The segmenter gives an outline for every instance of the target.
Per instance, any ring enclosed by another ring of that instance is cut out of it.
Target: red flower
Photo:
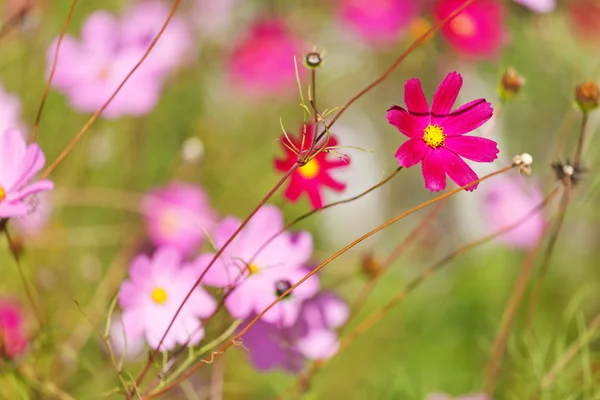
[[[284,195],[290,202],[296,202],[304,191],[307,193],[311,204],[314,209],[322,207],[323,203],[321,191],[324,187],[328,187],[340,193],[347,186],[343,183],[335,180],[330,174],[330,170],[346,166],[350,163],[350,159],[347,157],[333,159],[330,152],[321,151],[305,165],[296,169],[292,174],[287,188]],[[304,144],[301,134],[297,139],[290,137],[290,140],[284,135],[280,140],[285,152],[285,158],[279,159],[275,158],[275,168],[279,171],[285,173],[294,165],[299,156],[292,149],[300,149],[303,155],[309,150],[313,139],[314,132],[314,128],[313,124],[305,124],[303,127],[305,131]],[[325,144],[326,137],[318,142],[316,148],[337,146],[338,142],[332,134]]]

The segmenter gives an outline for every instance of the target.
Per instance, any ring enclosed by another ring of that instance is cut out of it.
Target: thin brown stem
[[[98,118],[116,96],[121,89],[130,78],[146,59],[162,35],[171,20],[179,5],[182,0],[175,0],[169,15],[160,30],[154,38],[148,49],[119,85],[110,97],[96,113],[94,113],[72,140],[53,162],[43,172],[40,177],[41,180],[47,178],[70,153],[77,144],[82,138],[89,128]]]
[[[40,122],[45,104],[55,72],[58,61],[59,50],[71,20],[77,0],[72,0],[70,8],[67,17],[63,26],[55,48],[53,61],[52,66],[40,104],[38,110],[35,121],[30,140],[32,142],[36,142]]]
[[[577,146],[573,160],[573,166],[578,167],[581,161],[583,153],[585,142],[586,137],[585,132],[586,134],[586,128],[589,116],[588,112],[584,111],[583,113],[581,127]]]
[[[204,364],[210,362],[229,348],[237,343],[238,340],[267,312],[299,286],[318,272],[331,262],[361,242],[408,216],[430,205],[434,204],[478,183],[511,170],[515,166],[511,165],[496,171],[474,181],[462,187],[456,188],[414,207],[407,211],[402,213],[360,237],[349,244],[331,256],[311,271],[300,280],[283,293],[243,328],[229,341],[217,351],[213,352],[209,358],[201,360],[178,378],[168,385],[157,392],[149,395],[144,398],[145,400],[156,397],[172,389],[181,381],[186,379]]]

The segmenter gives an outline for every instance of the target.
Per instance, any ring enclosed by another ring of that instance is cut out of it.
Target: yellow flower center
[[[259,272],[259,268],[258,266],[254,264],[249,264],[247,268],[251,276]]]
[[[311,159],[307,164],[297,169],[302,177],[309,179],[313,178],[319,173],[320,167],[318,163],[315,159]]]
[[[0,187],[0,202],[1,202],[5,199],[6,195],[6,193],[5,189],[1,186]]]
[[[454,18],[450,23],[450,28],[458,35],[465,37],[472,37],[476,32],[476,26],[475,22],[472,17],[464,14],[461,14]]]
[[[151,297],[154,302],[158,304],[163,304],[167,299],[167,294],[165,290],[161,288],[157,288],[153,290]]]
[[[424,130],[423,139],[426,143],[428,145],[434,149],[444,145],[446,136],[443,132],[443,128],[436,124],[432,126],[430,123]]]

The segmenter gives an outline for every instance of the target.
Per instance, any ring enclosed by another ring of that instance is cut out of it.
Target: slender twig
[[[34,367],[28,364],[21,364],[18,369],[18,373],[29,381],[31,385],[38,388],[38,390],[46,395],[61,400],[75,400],[75,398],[58,387],[54,382],[48,381],[43,380],[38,376]]]
[[[67,157],[89,128],[98,118],[116,96],[130,78],[146,59],[153,48],[162,35],[171,20],[181,1],[182,0],[174,0],[174,4],[165,22],[141,58],[122,81],[114,92],[98,111],[92,115],[72,140],[53,162],[43,172],[40,177],[40,179],[46,179],[58,166]]]
[[[586,130],[588,119],[589,114],[587,111],[583,111],[581,127],[580,133],[577,146],[573,160],[573,166],[578,167],[581,161],[583,153],[586,137],[585,132],[586,134]]]
[[[210,360],[212,360],[232,346],[266,313],[299,286],[318,272],[331,262],[361,242],[408,216],[430,205],[434,204],[460,192],[478,183],[511,170],[515,165],[511,165],[498,170],[461,187],[451,190],[404,212],[358,238],[331,256],[311,271],[300,280],[283,293],[260,313],[242,329],[233,338],[217,351],[211,355]],[[159,391],[144,398],[147,399],[153,398],[166,392],[175,387],[181,381],[185,379],[192,374],[204,364],[208,361],[205,358],[193,366],[179,378]]]
[[[38,110],[35,121],[30,140],[31,142],[35,142],[37,138],[37,135],[44,107],[50,88],[55,72],[58,61],[59,51],[64,37],[72,17],[77,0],[72,0],[72,2],[66,19],[57,42],[54,54],[52,66],[40,104]]]

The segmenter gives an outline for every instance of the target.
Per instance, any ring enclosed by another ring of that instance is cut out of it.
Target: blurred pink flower
[[[483,209],[483,215],[490,233],[497,231],[520,220],[535,208],[543,199],[542,191],[535,183],[518,175],[512,174],[506,174],[489,181],[482,189],[484,198]],[[497,240],[507,246],[522,249],[530,249],[535,246],[545,227],[546,221],[542,212],[538,212],[517,228],[500,236]]]
[[[27,348],[28,340],[24,328],[23,316],[22,311],[14,299],[0,299],[0,355],[10,358],[13,358],[23,354]]]
[[[208,196],[201,187],[180,182],[172,182],[166,186],[154,189],[145,196],[141,204],[141,210],[144,215],[150,239],[156,246],[173,246],[186,256],[198,249],[206,241],[206,235],[214,226],[216,222],[216,215],[210,207]]]
[[[581,39],[588,41],[591,41],[597,44],[600,43],[600,3],[595,0],[576,0],[568,3],[567,7],[569,20],[571,26]]]
[[[495,142],[486,138],[465,135],[481,126],[492,117],[493,111],[489,102],[482,98],[471,101],[452,111],[454,105],[463,83],[462,75],[452,71],[441,83],[435,93],[430,108],[418,79],[412,78],[405,83],[405,98],[407,110],[394,104],[387,112],[387,118],[390,124],[395,126],[401,133],[409,137],[408,141],[404,142],[394,155],[401,166],[408,168],[421,162],[422,170],[426,189],[435,192],[444,190],[446,186],[446,174],[458,185],[463,186],[478,179],[477,175],[461,157],[477,162],[491,162],[495,160],[499,151]],[[479,184],[475,184],[464,190],[473,191]]]
[[[151,258],[145,255],[139,255],[131,262],[130,279],[122,283],[119,292],[119,304],[123,310],[122,319],[128,342],[133,343],[144,335],[150,347],[157,348],[160,340],[198,276],[197,270],[188,264],[182,264],[182,257],[175,249],[164,247],[158,249]],[[199,319],[211,315],[216,309],[216,302],[204,289],[198,286],[183,307],[163,343],[161,350],[172,350],[178,343],[196,345],[204,336],[204,330]]]
[[[45,163],[45,157],[39,145],[35,143],[28,145],[20,132],[15,129],[8,129],[0,133],[0,218],[23,216],[31,211],[28,201],[31,195],[53,189],[53,183],[47,179],[30,183],[36,174],[41,170]]]
[[[21,115],[21,102],[17,96],[6,92],[2,84],[0,82],[0,132],[3,132],[9,128],[17,129],[21,127],[21,123],[20,119]]]
[[[285,231],[267,243],[267,241],[282,230],[284,223],[282,214],[275,206],[267,205],[260,209],[207,272],[204,282],[208,285],[226,288],[235,287],[225,299],[225,305],[232,316],[236,318],[245,318],[252,313],[259,314],[282,293],[305,276],[309,271],[302,267],[312,254],[312,238],[308,232],[292,233]],[[318,278],[314,276],[295,289],[289,296],[278,303],[262,317],[267,322],[277,322],[289,327],[296,321],[302,301],[316,293],[319,286]],[[227,217],[213,232],[213,239],[217,248],[222,247],[240,225],[240,221],[233,217]],[[196,262],[197,268],[204,271],[215,253],[207,253],[199,257]]]
[[[427,396],[426,400],[493,400],[485,394],[471,394],[454,397],[446,394],[440,393],[435,393]]]
[[[505,18],[506,14],[504,6],[496,0],[481,0],[470,5],[462,12],[447,24],[440,29],[443,36],[455,50],[466,55],[490,58],[495,56],[506,41],[507,35]],[[437,22],[446,18],[467,0],[439,0],[434,8],[434,12]]]
[[[382,45],[391,44],[399,40],[403,32],[408,29],[417,16],[419,11],[419,7],[418,2],[411,0],[340,0],[338,14],[340,19],[360,36],[366,42],[373,45]]]
[[[12,223],[16,226],[18,230],[27,235],[32,236],[38,235],[45,229],[48,224],[52,210],[52,203],[46,191],[37,195],[30,196],[27,200],[30,209],[28,214],[17,218],[12,219]]]
[[[113,315],[111,320],[110,335],[110,342],[113,352],[118,356],[130,361],[134,361],[142,359],[145,347],[145,342],[142,336],[135,339],[129,338],[124,328],[120,315]]]
[[[332,170],[345,167],[350,164],[350,157],[336,158],[323,150],[305,165],[295,170],[290,177],[289,183],[284,195],[290,202],[296,202],[304,192],[307,195],[314,210],[323,206],[322,193],[325,187],[341,193],[347,185],[334,179],[331,174]],[[298,149],[304,154],[310,149],[315,132],[313,124],[304,124],[301,129],[305,131],[295,138],[282,135],[280,142],[285,153],[285,158],[278,158],[274,159],[275,168],[282,173],[287,173],[297,161],[298,157],[292,148]],[[337,138],[332,134],[326,144],[323,138],[316,146],[334,147],[338,145]]]
[[[513,1],[524,6],[535,12],[542,13],[547,13],[556,10],[556,0],[515,0]]]
[[[260,371],[281,368],[289,372],[296,373],[302,369],[305,359],[312,359],[316,360],[327,359],[334,355],[339,347],[338,338],[334,331],[345,323],[349,314],[348,305],[332,293],[321,293],[303,303],[299,318],[292,326],[286,327],[259,320],[243,337],[244,346],[249,349],[249,356],[252,363]],[[255,316],[251,315],[241,326],[246,326]]]
[[[235,46],[230,57],[228,69],[234,88],[241,91],[251,98],[258,98],[274,94],[279,95],[288,93],[296,90],[296,79],[294,61],[294,55],[299,61],[299,73],[304,74],[305,70],[301,65],[303,53],[303,43],[288,31],[285,20],[273,19],[265,19],[256,22]]]

